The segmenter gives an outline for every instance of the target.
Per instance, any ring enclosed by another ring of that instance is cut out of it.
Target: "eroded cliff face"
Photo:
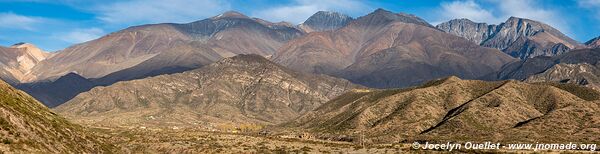
[[[117,127],[121,126],[180,127],[199,127],[193,123],[206,127],[227,124],[255,124],[260,125],[281,123],[296,117],[319,106],[334,97],[349,90],[360,87],[345,80],[322,75],[307,75],[291,71],[257,55],[241,55],[227,58],[202,68],[181,73],[154,77],[117,83],[107,87],[99,87],[79,95],[70,101],[56,108],[56,111],[74,120],[91,124]]]
[[[527,19],[514,17],[510,17],[507,21],[498,25],[490,25],[483,23],[476,23],[466,19],[457,19],[442,23],[436,26],[437,28],[447,32],[467,39],[486,47],[496,48],[516,58],[525,59],[540,56],[553,56],[562,54],[572,49],[583,47],[578,42],[568,37],[552,27],[543,23]]]

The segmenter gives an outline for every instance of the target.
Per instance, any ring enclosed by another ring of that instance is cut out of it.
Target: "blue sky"
[[[56,51],[75,44],[98,38],[106,34],[131,26],[143,24],[171,22],[178,23],[184,23],[198,20],[217,15],[225,11],[232,10],[238,11],[250,16],[277,22],[282,20],[294,23],[300,23],[315,12],[321,10],[338,11],[356,17],[362,16],[378,8],[383,8],[390,11],[414,14],[434,24],[456,18],[468,18],[477,22],[483,22],[496,24],[505,21],[509,16],[514,16],[532,19],[547,23],[580,42],[584,42],[594,37],[600,36],[600,0],[425,0],[374,0],[370,1],[362,0],[124,0],[118,1],[108,0],[0,0],[0,46],[8,46],[20,42],[31,42],[48,51]]]

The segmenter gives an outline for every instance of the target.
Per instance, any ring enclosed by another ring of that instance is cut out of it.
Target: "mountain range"
[[[273,57],[273,61],[294,70],[305,72],[330,75],[348,79],[353,82],[371,87],[385,88],[394,87],[405,87],[420,84],[429,80],[450,75],[457,75],[461,77],[474,79],[498,70],[502,65],[514,61],[514,59],[498,50],[482,47],[465,39],[449,34],[437,29],[423,20],[413,15],[393,13],[383,9],[379,9],[369,14],[358,18],[352,21],[347,25],[336,30],[317,33],[311,33],[293,40],[284,45]]]
[[[438,25],[436,27],[448,33],[463,37],[473,42],[485,47],[489,47],[498,49],[516,58],[523,59],[531,58],[539,56],[553,56],[562,54],[572,49],[581,48],[583,45],[565,35],[558,30],[546,24],[537,21],[515,17],[511,17],[506,21],[497,25],[482,23],[476,23],[468,19],[456,19],[445,22]]]
[[[478,141],[519,142],[568,142],[597,143],[600,139],[600,50],[598,37],[583,44],[575,41],[549,25],[533,20],[515,17],[497,25],[473,22],[467,19],[456,19],[434,26],[414,15],[378,9],[366,15],[355,18],[337,12],[319,11],[297,26],[286,22],[272,22],[231,11],[209,18],[188,23],[166,23],[135,26],[114,32],[100,38],[72,46],[54,53],[48,53],[28,43],[19,43],[9,47],[0,47],[0,78],[9,83],[0,82],[0,152],[31,153],[124,153],[135,151],[115,151],[110,143],[126,144],[125,149],[143,145],[148,141],[162,149],[200,145],[202,149],[223,147],[211,141],[222,139],[233,140],[240,146],[245,143],[230,137],[244,128],[252,127],[249,137],[263,136],[259,143],[270,141],[289,143],[303,139],[335,140],[322,145],[343,142],[341,147],[352,145],[344,142],[382,144],[410,143],[423,141],[448,142]],[[168,138],[135,138],[155,133]],[[196,132],[211,134],[206,136],[185,136]],[[230,133],[213,133],[226,130]]]
[[[98,39],[75,45],[52,54],[41,51],[30,44],[19,44],[32,51],[24,52],[26,48],[18,45],[8,48],[1,48],[4,55],[1,78],[32,95],[51,107],[55,107],[96,86],[108,86],[116,82],[133,80],[165,74],[179,73],[203,67],[224,58],[242,54],[256,54],[269,58],[276,63],[295,71],[328,75],[349,80],[357,84],[378,88],[392,88],[418,85],[430,80],[452,75],[467,79],[525,79],[528,75],[505,77],[501,74],[511,71],[511,66],[537,56],[556,56],[575,48],[584,48],[582,44],[577,43],[557,30],[543,23],[527,19],[512,17],[497,26],[473,22],[467,19],[456,19],[433,26],[417,16],[401,13],[393,13],[380,8],[371,13],[355,19],[351,17],[337,12],[319,11],[298,26],[283,22],[275,23],[260,19],[249,17],[237,12],[231,11],[203,20],[182,24],[166,23],[135,26],[109,34]],[[29,55],[18,63],[18,54],[7,56],[12,53]],[[594,48],[594,39],[585,44],[589,48]]]
[[[110,75],[116,76],[111,82],[133,78],[142,78],[148,74],[162,69],[179,67],[190,68],[196,68],[216,61],[224,57],[228,57],[238,54],[257,54],[265,56],[273,54],[285,42],[302,34],[302,32],[292,27],[268,22],[263,20],[250,18],[237,12],[227,12],[217,16],[202,20],[185,24],[170,24],[172,23],[136,26],[112,33],[95,40],[76,45],[57,52],[55,55],[32,68],[31,77],[26,81],[30,82],[35,81],[53,80],[69,73],[74,72],[86,78],[100,78]],[[128,76],[124,77],[114,74],[126,70]]]

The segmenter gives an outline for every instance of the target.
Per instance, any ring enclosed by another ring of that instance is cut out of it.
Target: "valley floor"
[[[344,142],[335,142],[316,140],[306,140],[291,138],[285,138],[247,134],[243,134],[189,130],[184,129],[178,130],[166,130],[132,129],[128,130],[122,129],[93,128],[94,132],[107,139],[109,143],[116,146],[117,152],[136,153],[404,153],[409,151],[411,146],[400,145],[374,146],[366,148],[352,143]]]
[[[192,129],[170,130],[134,129],[123,129],[93,128],[92,130],[111,144],[115,146],[115,153],[446,153],[449,151],[439,150],[431,150],[413,149],[409,143],[377,145],[361,146],[362,145],[346,142],[336,142],[320,140],[311,140],[295,138],[285,138],[277,136],[264,136],[253,134],[214,132],[196,130]],[[535,151],[479,150],[466,150],[455,150],[451,152],[466,153],[536,153]],[[589,151],[536,151],[546,153],[594,153]]]

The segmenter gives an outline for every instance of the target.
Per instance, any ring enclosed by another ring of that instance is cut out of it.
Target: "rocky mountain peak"
[[[35,60],[40,61],[46,59],[49,55],[50,54],[42,50],[33,44],[30,43],[20,42],[21,43],[17,43],[11,46],[11,48],[20,49],[26,53],[32,56]]]
[[[380,9],[377,9],[373,12],[365,16],[360,17],[356,20],[358,24],[367,25],[377,25],[386,24],[392,22],[401,22],[415,24],[431,27],[434,27],[429,24],[429,23],[422,19],[416,16],[411,14],[401,13],[394,13],[390,11],[384,9],[378,8]]]
[[[594,38],[586,42],[585,43],[586,46],[592,48],[600,48],[600,36],[595,38]]]
[[[229,11],[225,12],[219,15],[212,17],[212,19],[217,20],[217,19],[230,18],[249,18],[249,17],[239,12],[235,11]]]
[[[353,20],[353,18],[347,15],[341,13],[329,11],[318,11],[318,12],[314,14],[310,17],[303,23],[299,26],[299,27],[307,32],[316,31],[325,31],[337,29],[341,27],[346,26],[349,22]]]
[[[480,44],[488,38],[495,33],[496,29],[497,29],[495,25],[489,25],[485,23],[477,23],[465,18],[455,19],[442,23],[436,26],[436,28],[440,29],[454,35],[460,36],[470,41],[475,43]]]
[[[485,23],[476,23],[466,19],[455,19],[440,24],[435,27],[452,34],[462,37],[486,47],[496,48],[516,58],[525,59],[540,56],[552,56],[561,54],[580,46],[578,42],[568,37],[556,29],[548,25],[538,21],[522,18],[512,16],[503,23],[496,25],[489,25]]]

